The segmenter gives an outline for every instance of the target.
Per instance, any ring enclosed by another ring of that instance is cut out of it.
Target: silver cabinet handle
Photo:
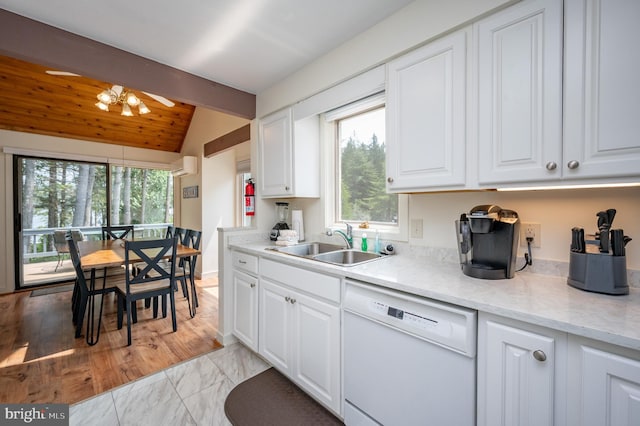
[[[289,191],[290,189],[290,187],[289,186],[285,186],[285,191]]]
[[[290,297],[286,296],[285,299],[285,301],[290,302],[291,298],[290,300]]]
[[[553,162],[548,162],[546,165],[546,169],[550,171],[555,170],[557,167],[557,163]]]
[[[567,165],[568,168],[573,170],[578,168],[580,164],[579,162],[575,160],[572,160],[568,162]]]
[[[291,298],[290,301],[291,304],[295,304],[296,303],[296,299]]]
[[[387,180],[388,183],[393,183],[394,181],[395,180],[391,177],[388,177]]]
[[[533,357],[538,361],[542,362],[546,361],[547,357],[545,353],[541,350],[535,350],[533,353]]]
[[[250,288],[255,288],[256,284],[255,283],[251,283],[250,286]]]

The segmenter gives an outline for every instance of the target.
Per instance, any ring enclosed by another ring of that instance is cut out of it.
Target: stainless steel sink
[[[340,245],[316,242],[310,242],[312,243],[295,244],[297,245],[279,247],[271,248],[273,250],[284,253],[297,256],[312,256],[320,254],[344,249],[344,247]]]
[[[270,250],[286,254],[337,265],[344,266],[353,266],[381,258],[383,256],[379,254],[360,251],[346,248],[340,245],[317,242],[309,242],[290,246],[274,247],[267,248]]]
[[[381,258],[381,254],[367,252],[363,252],[355,250],[340,250],[314,255],[312,258],[319,261],[330,263],[343,266],[351,266],[367,262]]]

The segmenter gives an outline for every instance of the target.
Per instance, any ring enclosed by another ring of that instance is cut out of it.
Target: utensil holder
[[[613,256],[608,254],[592,253],[584,253],[570,252],[570,256],[569,275],[567,281],[570,286],[587,291],[615,295],[625,295],[629,293],[629,287],[627,281],[626,260],[626,256]]]

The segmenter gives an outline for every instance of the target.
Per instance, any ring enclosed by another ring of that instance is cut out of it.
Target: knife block
[[[582,253],[570,252],[569,276],[567,282],[570,286],[587,291],[615,295],[625,295],[629,293],[629,287],[627,281],[626,260],[626,256],[613,256],[609,254],[601,253]]]

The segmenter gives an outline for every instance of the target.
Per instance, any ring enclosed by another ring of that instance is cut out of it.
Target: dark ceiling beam
[[[238,144],[245,142],[250,140],[250,125],[249,124],[215,139],[209,142],[204,145],[204,157],[208,158],[219,152],[223,151]]]
[[[139,90],[154,93],[178,101],[215,110],[248,119],[255,118],[255,95],[209,80],[84,37],[42,23],[5,10],[0,8],[0,53],[8,56],[60,70],[73,72],[88,77],[123,85]]]

